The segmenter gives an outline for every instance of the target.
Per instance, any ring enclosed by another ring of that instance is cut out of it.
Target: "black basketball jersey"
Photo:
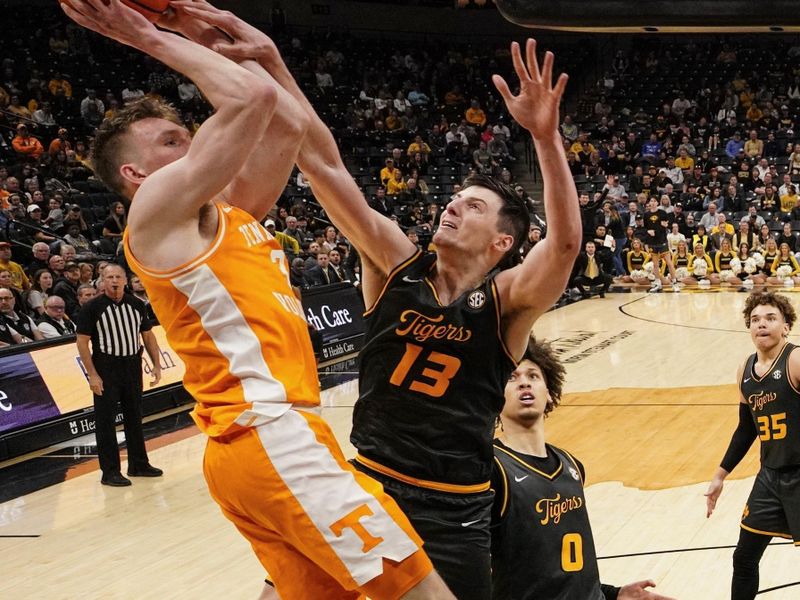
[[[662,225],[662,222],[669,220],[666,212],[660,209],[659,209],[654,212],[649,212],[645,213],[645,225],[647,230],[653,230],[653,235],[648,234],[647,239],[647,243],[651,246],[658,246],[666,244],[667,238],[666,239],[667,232],[666,228]]]
[[[418,253],[393,271],[375,305],[365,314],[366,342],[359,356],[359,398],[354,408],[351,440],[359,453],[357,459],[368,467],[411,483],[430,482],[445,484],[443,491],[476,491],[487,489],[492,467],[492,442],[495,421],[504,404],[504,387],[516,364],[500,337],[500,307],[493,277],[488,277],[476,288],[465,293],[448,306],[441,305],[429,276],[435,265],[436,255]],[[476,489],[450,489],[446,486],[470,486]]]
[[[795,345],[787,342],[768,370],[760,378],[756,375],[754,367],[757,359],[756,353],[749,357],[743,371],[740,389],[743,397],[749,405],[761,444],[761,465],[776,469],[791,466],[800,465],[800,392],[791,383],[788,372],[788,359]]]
[[[582,479],[576,461],[566,452],[547,444],[548,455],[554,454],[558,460],[553,472],[544,472],[530,464],[533,460],[495,441],[494,451],[495,461],[496,502],[500,503],[492,528],[493,600],[603,600],[596,555],[585,499]]]

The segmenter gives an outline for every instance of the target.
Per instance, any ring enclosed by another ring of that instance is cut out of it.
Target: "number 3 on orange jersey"
[[[432,351],[425,358],[426,364],[440,365],[442,369],[436,369],[426,366],[422,371],[421,376],[434,381],[433,385],[424,381],[413,379],[408,386],[411,391],[420,392],[435,398],[441,397],[447,390],[451,380],[457,373],[461,365],[461,361],[456,357]],[[399,387],[403,386],[411,368],[423,352],[423,347],[406,342],[406,352],[390,378],[390,383]]]
[[[272,249],[270,254],[272,262],[277,263],[281,272],[284,274],[289,284],[290,288],[292,287],[288,269],[287,268],[287,261],[284,252],[280,250]]]

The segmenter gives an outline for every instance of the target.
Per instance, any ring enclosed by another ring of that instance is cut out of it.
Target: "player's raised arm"
[[[536,57],[536,42],[530,38],[526,45],[527,66],[518,43],[512,43],[511,50],[513,64],[520,83],[519,95],[512,94],[506,81],[498,75],[493,75],[493,82],[501,94],[512,117],[532,135],[543,178],[545,210],[548,218],[547,236],[535,246],[523,263],[496,276],[503,307],[505,340],[511,351],[521,355],[526,346],[531,327],[536,318],[551,307],[565,289],[573,263],[581,244],[581,223],[577,193],[565,155],[558,129],[559,106],[567,81],[567,76],[563,73],[553,85],[552,76],[554,55],[550,52],[546,52],[541,70]]]
[[[301,144],[309,125],[309,119],[303,107],[267,73],[253,57],[243,56],[230,59],[270,83],[278,91],[274,114],[264,134],[248,157],[245,163],[221,195],[227,202],[248,212],[260,220],[264,218],[280,196],[294,167]],[[156,22],[159,26],[181,34],[190,40],[214,50],[217,45],[231,43],[232,39],[219,28],[212,25],[188,10],[200,6],[206,6],[228,22],[242,21],[232,13],[219,11],[203,1],[171,2],[169,12]]]
[[[272,116],[276,95],[275,87],[221,55],[172,33],[159,30],[139,13],[114,0],[107,4],[100,0],[71,0],[71,6],[61,4],[65,13],[79,24],[146,53],[190,78],[200,89],[216,110],[215,114],[201,126],[184,156],[162,168],[151,156],[131,156],[129,162],[122,167],[123,177],[134,184],[140,184],[135,205],[131,212],[129,225],[136,230],[138,223],[147,223],[148,234],[168,233],[174,224],[197,214],[200,208],[223,190],[239,170],[262,136]],[[170,153],[170,148],[189,144],[188,133],[160,131],[158,141],[159,152]],[[138,128],[132,135],[148,136],[147,127]],[[163,210],[167,202],[170,210]],[[158,165],[153,170],[148,165]]]
[[[217,9],[204,2],[174,2],[189,13],[223,30],[234,40],[230,43],[221,43],[211,47],[234,60],[256,58],[282,88],[286,90],[304,109],[310,119],[310,125],[299,152],[298,165],[309,180],[315,195],[320,201],[331,219],[369,262],[384,274],[388,274],[393,268],[413,254],[415,247],[394,223],[371,209],[343,162],[330,129],[321,120],[298,86],[279,54],[277,48],[269,37],[229,13]]]

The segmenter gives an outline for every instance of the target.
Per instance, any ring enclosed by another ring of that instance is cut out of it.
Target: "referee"
[[[151,330],[152,324],[146,316],[146,308],[142,301],[125,292],[127,278],[125,270],[120,265],[110,264],[103,270],[104,292],[84,305],[77,316],[77,348],[88,375],[90,387],[94,395],[97,449],[102,473],[101,484],[113,486],[129,486],[132,482],[121,474],[119,452],[115,428],[117,405],[121,406],[128,452],[128,476],[159,477],[164,472],[149,464],[143,435],[141,410],[142,388],[142,340],[153,365],[153,379],[151,386],[157,384],[161,378],[160,351],[157,341]]]

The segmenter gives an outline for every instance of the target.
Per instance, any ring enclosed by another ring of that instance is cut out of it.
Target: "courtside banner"
[[[0,433],[13,430],[27,425],[31,423],[40,422],[60,415],[60,411],[29,354],[17,354],[0,359]]]
[[[0,408],[0,433],[36,424],[52,418],[92,407],[93,400],[85,370],[79,357],[76,344],[72,342],[34,350],[29,353],[0,357],[0,390],[12,399],[11,389],[17,401],[12,402],[13,409],[9,411]],[[144,354],[142,361],[144,391],[156,391],[160,388],[182,382],[185,366],[168,344],[162,327],[154,327],[153,332],[158,341],[161,353],[162,378],[157,387],[150,387],[152,365],[148,356]]]
[[[318,330],[322,336],[323,344],[321,360],[326,360],[360,351],[363,344],[364,328],[363,316],[364,308],[363,300],[354,286],[345,282],[303,290],[302,302],[308,323]]]

